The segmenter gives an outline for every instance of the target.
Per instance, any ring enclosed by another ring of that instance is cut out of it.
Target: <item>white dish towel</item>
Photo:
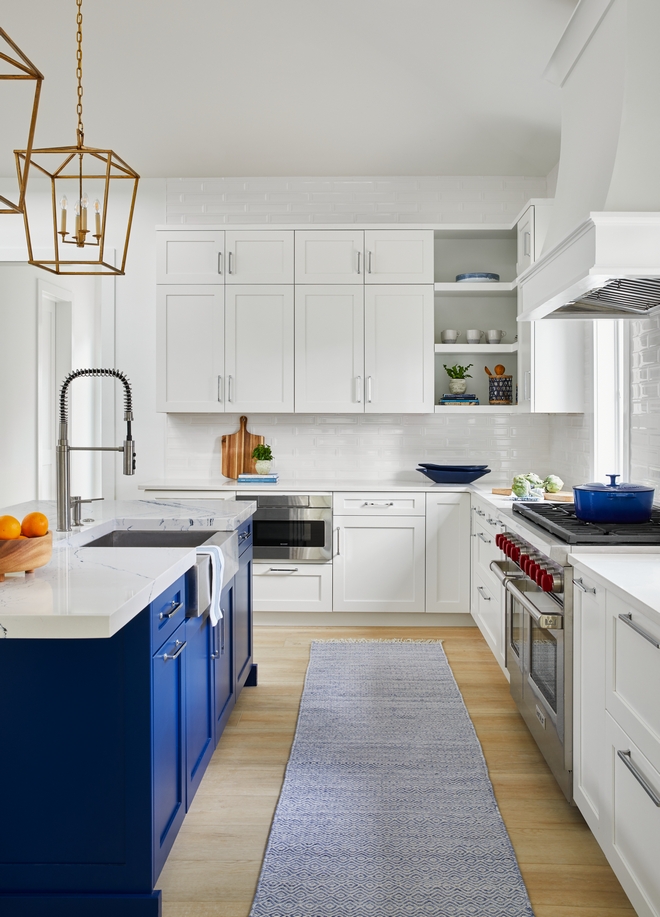
[[[224,557],[220,548],[216,545],[202,545],[197,548],[197,554],[206,554],[210,556],[212,581],[211,588],[210,618],[212,626],[216,626],[223,616],[220,603],[223,585],[224,563]]]

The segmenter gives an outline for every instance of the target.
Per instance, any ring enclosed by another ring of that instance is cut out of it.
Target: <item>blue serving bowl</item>
[[[470,272],[457,275],[456,278],[456,282],[499,282],[500,278],[500,274],[485,272]]]
[[[435,483],[442,484],[470,484],[492,471],[488,468],[468,471],[429,469],[421,466],[416,469]]]
[[[447,464],[425,463],[418,463],[419,468],[438,471],[463,472],[481,471],[488,468],[487,464],[474,465],[468,464]]]

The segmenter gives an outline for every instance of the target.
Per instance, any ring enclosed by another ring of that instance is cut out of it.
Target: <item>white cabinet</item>
[[[364,412],[364,289],[362,285],[319,285],[297,285],[295,289],[295,409],[299,412],[338,412],[347,413]]]
[[[535,228],[534,223],[534,206],[530,205],[523,214],[517,225],[517,274],[520,274],[534,262],[534,232]]]
[[[162,284],[204,284],[223,283],[224,259],[224,232],[216,230],[202,231],[197,230],[191,231],[158,231],[157,236],[157,283]]]
[[[225,280],[226,284],[294,284],[294,230],[237,231],[227,229],[225,233],[225,259],[226,263]]]
[[[426,497],[426,611],[438,613],[470,613],[470,495],[466,493],[428,493]]]
[[[333,569],[333,610],[343,612],[425,612],[425,521],[424,516],[364,515],[333,516],[335,546]]]
[[[224,372],[224,289],[221,285],[163,285],[158,287],[157,300],[157,410],[168,412],[224,412],[223,396]]]
[[[360,230],[298,230],[295,234],[295,282],[306,284],[314,283],[327,284],[352,284],[363,282],[364,270],[364,232]]]
[[[254,611],[259,612],[332,612],[332,564],[312,564],[280,563],[275,564],[255,563],[253,567],[253,595]]]
[[[519,402],[522,412],[549,413],[579,413],[584,412],[585,373],[588,362],[586,350],[588,338],[587,323],[576,320],[548,320],[540,322],[518,322],[519,345],[518,358]]]
[[[294,404],[293,357],[294,317],[293,286],[280,285],[237,285],[226,287],[226,379],[225,388],[226,410],[236,412],[258,411],[265,412],[292,412]]]
[[[432,230],[365,230],[365,283],[432,284],[434,280],[434,239]]]
[[[605,780],[605,670],[606,594],[604,589],[592,579],[586,571],[577,567],[574,576],[578,584],[573,590],[574,606],[573,632],[574,636],[573,662],[574,678],[573,766],[574,782],[573,792],[575,800],[595,836],[600,840],[604,832],[601,823],[601,810],[605,802],[606,785]]]
[[[433,291],[433,286],[417,285],[393,285],[366,286],[365,294],[365,411],[376,413],[432,413],[434,408]]]

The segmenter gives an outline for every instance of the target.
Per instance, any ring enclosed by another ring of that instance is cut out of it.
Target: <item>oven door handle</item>
[[[512,580],[507,580],[505,584],[505,589],[515,601],[518,601],[529,614],[540,629],[555,630],[559,630],[563,629],[563,617],[561,614],[551,615],[541,613],[519,588],[515,584]]]
[[[510,579],[521,579],[524,577],[524,573],[518,568],[510,571],[506,569],[507,565],[511,566],[511,562],[495,560],[489,564],[490,569],[495,575],[499,582],[504,586]]]

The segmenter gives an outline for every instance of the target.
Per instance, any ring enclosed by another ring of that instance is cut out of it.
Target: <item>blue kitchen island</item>
[[[30,576],[9,576],[0,587],[0,662],[0,696],[4,699],[0,783],[4,787],[0,834],[0,914],[7,917],[155,917],[162,911],[157,879],[242,687],[257,681],[252,655],[252,503],[221,501],[104,504],[99,521],[74,534],[56,536],[51,563]],[[192,529],[232,532],[238,562],[228,567],[221,594],[222,618],[213,627],[209,613],[197,614],[196,551],[185,548],[86,547],[86,543],[116,530],[186,531]],[[52,517],[54,505],[41,502],[7,509],[18,518],[36,508]]]

